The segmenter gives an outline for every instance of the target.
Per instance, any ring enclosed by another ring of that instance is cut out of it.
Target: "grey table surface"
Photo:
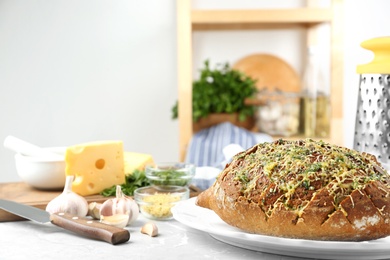
[[[151,220],[141,216],[131,226],[127,227],[131,235],[130,240],[126,243],[118,245],[112,245],[108,243],[89,239],[79,236],[48,223],[43,225],[30,221],[4,222],[0,223],[0,259],[95,259],[208,259],[255,259],[278,260],[295,260],[300,258],[285,256],[254,251],[230,245],[216,240],[207,233],[188,227],[173,219],[166,221],[154,221],[159,229],[159,236],[151,237],[140,232],[142,225]]]

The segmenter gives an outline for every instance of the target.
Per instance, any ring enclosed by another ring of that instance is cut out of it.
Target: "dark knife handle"
[[[95,239],[105,241],[114,245],[126,242],[130,239],[130,234],[128,230],[112,226],[95,221],[91,219],[74,216],[68,214],[60,213],[54,213],[56,214],[51,214],[50,219],[53,224],[78,234],[84,236]]]

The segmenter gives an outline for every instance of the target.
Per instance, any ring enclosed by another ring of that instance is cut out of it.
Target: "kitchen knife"
[[[49,212],[30,206],[7,200],[0,199],[0,208],[14,214],[38,223],[44,224],[50,222],[53,224],[80,235],[91,238],[104,241],[115,245],[129,241],[130,235],[128,230],[112,226],[95,221],[91,219],[74,216],[64,213],[60,213],[50,214]]]

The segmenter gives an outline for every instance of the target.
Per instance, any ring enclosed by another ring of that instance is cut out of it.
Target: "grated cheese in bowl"
[[[134,193],[134,197],[140,208],[141,213],[146,217],[151,219],[160,220],[167,220],[172,218],[171,208],[178,202],[189,198],[189,191],[188,187],[176,186],[166,186],[162,187],[150,186],[137,189]]]

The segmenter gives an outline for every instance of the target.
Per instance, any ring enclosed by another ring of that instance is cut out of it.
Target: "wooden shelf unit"
[[[325,23],[329,24],[331,28],[330,51],[330,80],[331,106],[332,110],[331,115],[331,132],[329,141],[333,143],[343,145],[342,127],[343,67],[342,44],[342,35],[343,31],[342,22],[342,16],[343,0],[332,0],[330,8],[319,8],[309,5],[303,8],[281,9],[225,10],[192,10],[191,4],[191,0],[177,0],[177,32],[178,54],[178,100],[180,108],[178,116],[179,124],[179,146],[180,160],[184,162],[187,147],[192,135],[192,84],[193,80],[192,75],[192,32],[204,30],[234,30],[257,29],[276,29],[283,28],[302,27],[308,29],[307,38],[307,46],[311,45],[315,40],[317,31],[316,25]]]
[[[332,13],[330,9],[308,8],[299,8],[295,9],[278,9],[256,10],[193,10],[191,13],[192,30],[217,29],[223,28],[228,29],[234,29],[240,26],[243,27],[248,26],[251,28],[261,28],[269,26],[280,26],[285,27],[291,25],[297,26],[295,25],[307,26],[314,25],[325,22],[329,22],[332,18]]]

